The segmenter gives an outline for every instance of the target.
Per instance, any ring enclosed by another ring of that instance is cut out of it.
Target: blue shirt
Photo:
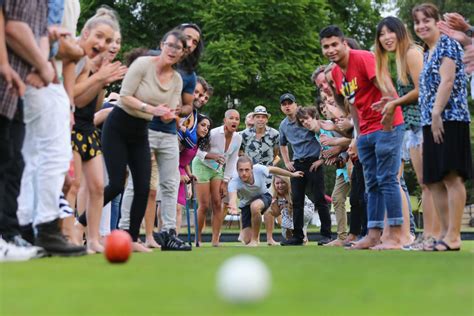
[[[452,91],[447,104],[441,115],[443,121],[449,121],[470,122],[470,118],[467,101],[467,80],[462,60],[463,56],[463,51],[461,45],[456,41],[442,34],[429,60],[429,52],[424,53],[424,65],[419,80],[419,103],[421,107],[422,121],[422,126],[427,126],[432,124],[432,116],[433,107],[441,80],[439,71],[441,64],[442,58],[448,58],[454,61],[456,66],[455,73],[455,79]]]
[[[188,127],[184,133],[180,130],[177,131],[179,141],[186,147],[184,148],[192,149],[196,146],[198,141],[197,128],[198,111],[197,110],[193,110],[191,114],[187,117],[193,116],[194,118],[194,125],[189,128]],[[184,119],[182,120],[184,121],[188,118]]]
[[[314,133],[305,128],[298,125],[296,121],[292,122],[286,117],[281,123],[279,128],[280,136],[280,146],[287,146],[288,142],[291,146],[293,151],[293,160],[314,157],[319,157],[320,155],[321,146],[316,139]]]
[[[239,197],[240,201],[239,207],[243,207],[250,204],[253,199],[264,194],[268,192],[267,183],[267,179],[269,176],[269,172],[267,167],[259,164],[253,165],[253,174],[254,180],[253,184],[246,183],[241,180],[236,171],[234,173],[230,182],[228,186],[228,192],[237,192]]]
[[[347,167],[347,165],[345,165],[344,168],[340,168],[336,169],[336,178],[337,178],[342,175],[344,178],[345,182],[349,182],[350,179],[349,178]],[[326,135],[329,137],[334,137],[334,134],[330,131],[320,128],[320,133],[318,134],[315,133],[315,137],[317,140],[319,144],[320,142],[320,135]],[[331,148],[331,146],[324,146],[320,144],[321,145],[323,150],[327,150]]]
[[[63,17],[64,11],[64,0],[48,0],[48,26],[55,25],[61,25]],[[56,40],[55,42],[51,43],[49,58],[50,59],[56,56],[58,52],[59,48],[59,44]]]
[[[181,75],[183,82],[183,88],[182,93],[187,93],[193,95],[194,95],[194,92],[197,80],[197,77],[195,72],[189,73],[183,70],[178,68],[177,70],[180,75]]]

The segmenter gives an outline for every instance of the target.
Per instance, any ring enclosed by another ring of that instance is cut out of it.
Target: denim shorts
[[[401,150],[402,160],[405,161],[410,161],[410,150],[411,148],[415,148],[421,146],[423,143],[423,132],[421,128],[417,128],[416,130],[406,130],[404,133],[403,144],[402,142]]]

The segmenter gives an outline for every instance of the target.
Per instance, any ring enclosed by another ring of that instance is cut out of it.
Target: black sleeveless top
[[[75,121],[74,130],[78,130],[80,131],[92,133],[95,129],[94,122],[93,123],[95,113],[98,96],[98,94],[94,99],[90,101],[87,105],[81,108],[76,108],[74,115]]]

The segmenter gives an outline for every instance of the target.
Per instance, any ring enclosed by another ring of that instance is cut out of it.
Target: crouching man
[[[258,246],[261,221],[261,215],[271,216],[271,212],[267,212],[272,201],[272,197],[266,185],[266,179],[272,174],[291,177],[303,177],[304,173],[302,171],[292,172],[276,167],[269,166],[265,166],[258,164],[253,165],[252,160],[247,156],[240,156],[237,162],[237,174],[234,175],[228,185],[229,199],[229,207],[230,211],[237,211],[237,196],[240,200],[239,206],[241,210],[242,224],[242,241],[248,246]]]

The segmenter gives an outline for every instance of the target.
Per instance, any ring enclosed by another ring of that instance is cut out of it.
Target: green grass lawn
[[[186,253],[156,251],[150,254],[133,254],[129,262],[121,265],[110,265],[101,254],[77,258],[45,258],[22,263],[0,264],[0,315],[234,315],[457,315],[474,315],[474,242],[464,242],[462,252],[441,253],[392,251],[388,252],[364,251],[349,251],[342,249],[318,247],[313,244],[305,247],[262,247],[250,249],[234,243],[229,243],[220,248],[213,248],[208,245]],[[252,254],[262,259],[271,270],[273,282],[272,291],[265,301],[254,305],[236,306],[221,301],[216,294],[216,271],[226,258],[243,253]]]

